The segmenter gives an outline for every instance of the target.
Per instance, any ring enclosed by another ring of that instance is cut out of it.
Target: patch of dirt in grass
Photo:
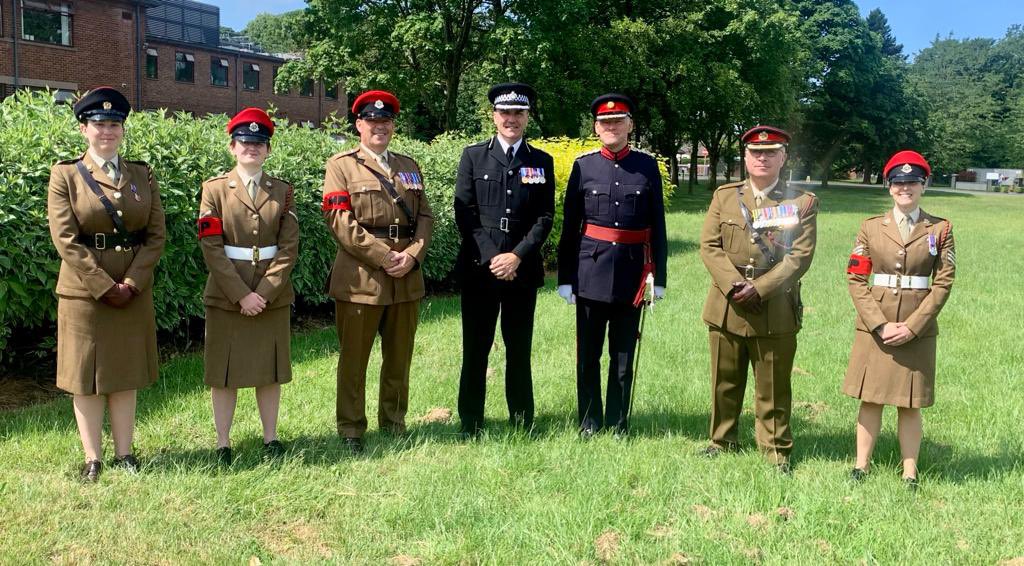
[[[701,519],[705,521],[709,519],[714,515],[714,511],[710,508],[704,505],[698,504],[694,504],[691,508],[694,513]]]
[[[610,562],[615,559],[619,552],[621,537],[619,533],[610,529],[605,531],[597,537],[594,543],[595,551],[597,558],[602,562]]]
[[[248,563],[249,566],[260,566],[262,565],[262,561],[256,556],[251,556]]]
[[[427,424],[434,423],[439,423],[446,424],[451,422],[453,413],[451,409],[445,407],[431,408],[426,414],[419,418],[419,422]]]
[[[676,552],[667,560],[662,563],[665,566],[683,566],[693,564],[694,560],[690,557],[684,553],[680,552]]]
[[[763,560],[764,556],[762,549],[758,547],[746,549],[742,550],[744,555],[750,562],[759,563]]]
[[[829,404],[822,402],[799,402],[795,404],[798,410],[807,411],[807,416],[808,420],[814,421],[829,408]]]
[[[492,367],[488,367],[486,370],[485,375],[485,379],[489,380],[493,378],[496,372],[496,370]]]
[[[997,564],[1000,566],[1024,566],[1024,556],[1019,556],[1021,557],[1017,557],[1010,559],[1006,559],[1002,560]]]
[[[957,548],[962,551],[966,551],[970,549],[970,545],[967,541],[963,539],[959,539],[956,544]]]
[[[676,532],[669,525],[658,524],[648,531],[649,535],[655,538],[666,538],[671,536]]]
[[[746,517],[746,521],[751,527],[758,528],[763,528],[769,525],[769,518],[762,513],[754,513]]]
[[[264,544],[274,555],[289,558],[293,558],[308,552],[325,559],[332,557],[332,552],[323,539],[319,531],[313,526],[300,520],[291,522],[271,525],[259,535]]]
[[[395,566],[419,566],[423,563],[419,558],[404,554],[400,554],[391,558],[390,562]]]
[[[55,384],[46,380],[23,377],[0,377],[0,412],[9,411],[39,403],[43,403],[59,397],[64,394]]]
[[[90,549],[75,544],[73,544],[62,550],[52,553],[49,557],[51,564],[64,565],[92,564],[96,562],[96,557]]]
[[[787,521],[793,518],[795,514],[791,508],[785,507],[779,507],[777,510],[777,514],[783,521]]]
[[[832,552],[832,548],[831,544],[827,541],[823,539],[816,539],[815,543],[819,551],[824,554],[829,554]]]
[[[804,369],[797,366],[793,366],[792,371],[792,373],[798,375],[802,376],[813,377],[811,373]]]

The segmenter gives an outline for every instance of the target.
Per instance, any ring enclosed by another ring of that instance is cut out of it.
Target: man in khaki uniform
[[[374,337],[380,333],[382,356],[378,421],[381,429],[399,433],[405,430],[409,376],[414,338],[418,320],[419,299],[424,295],[424,282],[420,266],[425,259],[433,222],[419,167],[413,159],[387,150],[400,107],[396,96],[383,91],[369,91],[356,98],[352,110],[357,116],[356,126],[360,136],[360,147],[332,156],[326,164],[323,205],[325,219],[339,246],[329,281],[329,295],[336,300],[336,323],[340,347],[338,371],[337,428],[352,452],[362,452],[367,422],[365,411],[365,375]]]
[[[786,148],[791,136],[778,128],[758,126],[745,133],[741,140],[746,146],[745,161],[749,178],[743,182],[724,185],[715,191],[701,234],[701,257],[713,279],[702,314],[710,330],[712,405],[710,434],[711,444],[704,453],[712,457],[723,451],[738,448],[738,419],[742,408],[748,364],[754,365],[756,432],[758,446],[781,471],[788,473],[793,440],[789,425],[792,398],[790,380],[802,315],[800,279],[810,266],[815,247],[817,200],[814,194],[789,187],[778,177],[787,157]]]

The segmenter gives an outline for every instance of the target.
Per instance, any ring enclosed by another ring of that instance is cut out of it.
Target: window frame
[[[178,82],[195,84],[195,61],[194,54],[180,51],[175,51],[175,81]],[[189,79],[187,80],[179,78],[180,76],[180,70],[184,69],[183,65],[186,65],[189,70]]]
[[[305,79],[301,84],[299,88],[299,97],[305,97],[310,98],[315,97],[315,86],[316,82],[312,78],[308,79]],[[305,94],[307,84],[309,88],[309,94]]]
[[[253,92],[260,90],[261,68],[258,63],[243,63],[242,82],[242,89],[246,91]],[[251,88],[249,86],[249,78],[253,73],[255,76],[255,86]]]
[[[210,72],[210,82],[211,86],[222,87],[226,88],[230,86],[230,63],[226,57],[215,55],[211,55]],[[216,81],[215,70],[217,68],[223,69],[224,79],[223,85]]]
[[[157,49],[153,48],[146,48],[145,57],[145,68],[144,75],[146,79],[155,80],[159,79],[159,54]],[[152,59],[152,69],[150,64]]]
[[[44,5],[40,5],[37,3],[28,3],[21,1],[21,40],[35,43],[65,47],[74,47],[73,35],[74,35],[74,18],[69,2],[64,2],[60,3],[61,8],[59,10],[49,9]],[[30,37],[26,33],[26,12],[39,14],[54,15],[61,18],[61,33],[63,33],[66,26],[66,43],[62,42],[56,42],[43,39],[37,39],[34,35]]]

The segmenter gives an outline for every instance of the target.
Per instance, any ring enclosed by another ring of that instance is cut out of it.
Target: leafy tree
[[[309,45],[309,39],[306,32],[307,24],[305,10],[295,10],[281,14],[259,13],[243,29],[241,33],[270,53],[297,53],[306,49]]]

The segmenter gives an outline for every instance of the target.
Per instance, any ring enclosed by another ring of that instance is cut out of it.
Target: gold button
[[[123,250],[122,246],[118,245],[116,246],[115,247],[115,251],[119,252],[123,251]]]
[[[123,211],[119,210],[117,210],[117,214],[119,217],[123,216]]]
[[[257,219],[259,218],[259,214],[257,213],[253,213],[252,216],[253,219]]]
[[[253,230],[253,235],[258,235],[258,230]]]
[[[902,267],[901,263],[897,262],[895,265],[896,268],[898,269]]]
[[[118,199],[122,198],[122,193],[119,191],[117,191],[113,193],[113,196]]]

